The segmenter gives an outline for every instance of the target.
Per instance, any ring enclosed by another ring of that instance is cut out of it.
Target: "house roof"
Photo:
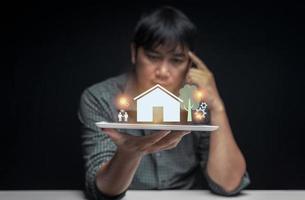
[[[134,100],[136,100],[144,96],[157,88],[159,88],[169,95],[171,96],[178,101],[183,102],[183,100],[178,97],[163,87],[161,85],[157,84],[155,86],[147,90],[134,98]]]

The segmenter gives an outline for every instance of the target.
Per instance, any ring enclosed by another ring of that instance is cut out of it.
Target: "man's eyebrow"
[[[185,57],[186,56],[184,52],[180,50],[172,49],[173,50],[169,50],[168,53],[171,53],[173,56],[178,57]]]
[[[161,54],[161,53],[155,50],[151,49],[146,49],[148,50],[144,50],[149,53]]]
[[[172,50],[167,53],[173,53],[171,54],[175,57],[182,57],[182,58],[186,57],[185,53],[181,52],[176,52]],[[146,49],[148,50],[144,50],[148,53],[152,53],[160,55],[162,55],[162,53],[157,51],[153,49]]]

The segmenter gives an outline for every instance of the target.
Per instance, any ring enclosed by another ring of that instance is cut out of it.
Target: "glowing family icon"
[[[118,116],[119,122],[127,122],[128,120],[128,113],[125,111],[121,109],[119,113],[118,112]]]

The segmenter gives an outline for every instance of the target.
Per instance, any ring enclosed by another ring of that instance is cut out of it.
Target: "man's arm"
[[[147,154],[169,149],[174,148],[179,143],[183,136],[190,133],[190,131],[185,132],[181,131],[162,131],[156,132],[150,135],[144,136],[134,136],[118,132],[112,129],[104,129],[104,133],[108,135],[117,146],[117,150],[113,158],[100,168],[97,173],[96,180],[96,184],[98,189],[104,194],[108,196],[116,196],[121,194],[128,189],[131,182],[143,156]]]
[[[210,137],[210,147],[206,172],[210,179],[222,187],[226,192],[230,192],[235,190],[239,186],[242,179],[246,171],[246,163],[244,158],[234,139],[230,126],[227,115],[224,108],[222,102],[218,108],[214,108],[211,112],[211,124],[215,124],[219,125],[219,129],[213,132]]]
[[[113,158],[103,165],[99,169],[96,176],[96,182],[97,188],[101,191],[106,195],[111,196],[115,196],[120,194],[124,192],[129,186],[138,167],[142,157],[138,155],[127,154],[122,151],[117,150]]]
[[[245,181],[244,176],[246,172],[246,163],[244,158],[234,139],[222,99],[220,98],[213,73],[209,69],[203,61],[193,53],[189,51],[189,56],[192,62],[195,64],[196,68],[190,68],[186,76],[186,82],[197,85],[200,91],[203,95],[203,101],[206,101],[209,107],[210,113],[210,123],[213,125],[218,125],[219,129],[213,132],[210,137],[208,161],[205,173],[213,186],[212,188],[221,188],[223,194],[232,194],[236,193],[238,188],[245,182],[249,183],[249,179]]]

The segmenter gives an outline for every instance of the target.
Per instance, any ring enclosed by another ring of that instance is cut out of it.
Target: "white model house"
[[[161,117],[162,121],[167,122],[180,122],[180,105],[183,101],[179,98],[158,84],[153,87],[134,98],[136,102],[137,108],[137,122],[155,122],[156,115],[163,115],[159,117]]]

